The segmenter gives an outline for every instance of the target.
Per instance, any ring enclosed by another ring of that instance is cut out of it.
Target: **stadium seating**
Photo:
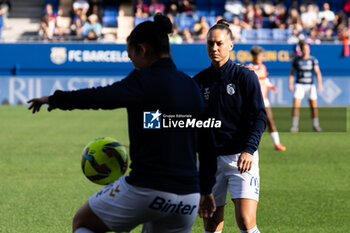
[[[104,11],[104,15],[102,19],[102,23],[104,27],[117,27],[117,20],[119,8],[116,6],[105,6]]]
[[[195,21],[193,17],[191,16],[180,16],[179,18],[179,22],[178,26],[179,26],[181,31],[185,29],[186,28],[193,29],[193,28]]]
[[[252,29],[243,29],[241,33],[241,40],[244,42],[248,42],[255,41],[257,39],[257,35],[256,30]]]
[[[288,29],[281,29],[275,28],[277,29],[272,29],[272,37],[275,43],[276,42],[285,42],[292,33],[292,30]]]
[[[256,29],[256,35],[259,42],[268,42],[272,40],[272,31],[271,29],[259,28],[260,29]]]

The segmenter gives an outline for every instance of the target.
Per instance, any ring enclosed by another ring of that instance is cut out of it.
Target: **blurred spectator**
[[[145,18],[149,17],[149,6],[146,4],[145,4],[143,0],[138,0],[137,4],[136,5],[135,15],[136,17]]]
[[[291,8],[289,14],[287,21],[288,26],[289,24],[289,29],[293,29],[295,26],[300,32],[303,28],[301,23],[301,19],[298,11],[297,8]]]
[[[262,24],[263,21],[261,13],[263,12],[256,12],[256,11],[251,3],[247,7],[247,11],[244,15],[244,22],[251,26],[253,28],[260,28]]]
[[[53,36],[54,38],[56,23],[56,17],[57,17],[53,10],[53,6],[51,3],[47,3],[45,6],[44,14],[42,17],[41,22],[39,28],[39,35],[42,41],[47,39],[50,40],[54,39]]]
[[[265,17],[269,17],[273,15],[275,11],[275,7],[270,0],[263,0],[262,2],[261,0],[261,5],[263,12],[263,16]]]
[[[274,28],[286,29],[287,25],[288,16],[287,13],[285,6],[279,5],[277,6],[276,7],[276,14],[273,18],[274,20],[269,24]]]
[[[320,40],[318,37],[318,32],[316,27],[312,28],[309,32],[309,35],[306,37],[305,42],[309,44],[320,44],[321,41]]]
[[[226,0],[224,7],[225,8],[224,17],[226,19],[231,19],[235,16],[241,17],[243,12],[243,5],[241,1],[239,0]]]
[[[323,36],[325,32],[329,27],[330,29],[332,25],[330,25],[329,20],[328,22],[326,18],[323,18],[317,28],[318,30],[319,35],[322,36]]]
[[[178,9],[179,13],[192,14],[195,10],[195,6],[192,1],[186,0],[180,0],[178,3]]]
[[[335,19],[335,15],[333,11],[330,10],[330,6],[329,3],[325,2],[323,5],[323,10],[318,13],[318,23],[321,23],[322,19],[326,19],[329,23],[333,23]]]
[[[329,27],[329,28],[326,29],[324,33],[320,38],[321,42],[333,42],[337,41],[337,36],[336,38],[333,34],[333,29]]]
[[[338,29],[339,27],[341,28],[348,25],[348,19],[344,11],[340,10],[340,12],[339,10],[335,16],[335,20],[334,23],[335,23],[334,27]]]
[[[8,28],[7,23],[8,14],[11,9],[11,4],[9,0],[0,0],[0,21],[2,21],[0,27],[0,28],[5,29],[7,29]],[[1,32],[0,34],[1,35]],[[1,36],[0,37],[1,39]]]
[[[83,27],[87,20],[87,17],[85,13],[84,15],[82,9],[78,9],[75,11],[75,15],[73,16],[71,28],[71,34],[75,35],[79,37],[81,36],[82,27]]]
[[[318,17],[314,7],[312,4],[308,4],[310,5],[307,5],[306,11],[301,14],[301,21],[304,29],[309,30],[317,26],[317,19]]]
[[[348,27],[344,26],[338,29],[338,37],[339,41],[349,40],[350,38],[350,31]]]
[[[206,17],[202,16],[198,22],[194,24],[194,32],[196,36],[196,41],[206,42],[207,33],[208,33],[210,27],[206,20]]]
[[[232,22],[232,24],[230,24],[230,29],[234,38],[234,41],[237,42],[241,40],[241,29],[242,31],[241,21],[239,17],[238,16],[234,16]]]
[[[338,35],[339,41],[341,41],[343,43],[344,47],[343,55],[346,57],[349,57],[350,53],[349,49],[350,37],[350,29],[347,27],[345,26],[338,30]]]
[[[104,15],[104,8],[102,3],[104,2],[101,0],[90,0],[89,9],[87,13],[87,15],[96,14],[101,20]]]
[[[172,15],[172,16],[176,16],[178,13],[178,1],[176,0],[169,0],[166,5],[165,10],[166,13]]]
[[[76,13],[77,10],[81,10],[82,12],[82,14],[87,15],[90,5],[89,5],[88,1],[84,0],[75,0],[73,4],[73,10],[76,15]]]
[[[161,13],[163,14],[165,10],[165,7],[163,3],[159,0],[151,0],[151,4],[149,6],[149,12],[151,16],[155,15],[157,13]]]
[[[254,13],[255,11],[254,18],[255,22],[254,23],[254,28],[262,28],[263,26],[263,16],[262,18],[263,13],[262,9],[261,9],[259,4],[255,4],[254,7]]]
[[[169,12],[166,16],[168,17],[173,26],[173,29],[175,29],[179,32],[180,31],[179,27],[176,23],[175,21],[174,23],[174,18]]]
[[[344,9],[343,7],[345,13],[346,13],[349,18],[350,16],[350,0],[347,0],[344,5]]]
[[[194,43],[194,40],[191,32],[189,28],[186,27],[183,31],[182,34],[182,38],[184,43]]]
[[[102,35],[102,26],[99,22],[98,16],[94,14],[93,14],[88,17],[88,21],[86,22],[82,28],[82,30],[81,34],[83,37],[84,38],[88,40],[95,40],[99,39]]]
[[[57,38],[57,40],[62,41],[64,40],[64,35],[70,34],[70,30],[71,20],[69,17],[63,17],[63,12],[60,8],[60,10],[58,10],[58,14],[56,18],[56,27],[55,34]]]
[[[179,32],[177,28],[175,27],[173,27],[173,31],[170,35],[169,33],[169,42],[172,44],[181,44],[183,41],[182,37],[179,34]]]
[[[287,40],[287,43],[292,44],[298,44],[299,42],[300,41],[305,39],[305,37],[300,31],[297,27],[294,27],[292,31],[292,35],[289,36]]]

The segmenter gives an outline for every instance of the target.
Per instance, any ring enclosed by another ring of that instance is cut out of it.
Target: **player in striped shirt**
[[[320,69],[318,64],[318,60],[314,57],[310,55],[310,46],[302,40],[299,44],[302,53],[301,57],[295,58],[292,65],[289,76],[289,88],[292,93],[294,91],[293,107],[292,116],[292,128],[289,130],[292,132],[298,132],[299,130],[298,126],[299,122],[299,110],[301,102],[305,95],[308,99],[311,111],[313,126],[314,131],[318,132],[322,131],[319,125],[318,111],[317,106],[317,92],[316,87],[314,83],[314,77],[313,73],[315,73],[318,85],[318,91],[321,92],[322,90],[322,77]],[[295,86],[293,85],[294,81],[294,74],[295,70],[297,74]]]
[[[258,76],[264,101],[267,118],[267,122],[269,133],[275,146],[275,150],[284,151],[286,150],[286,147],[281,144],[278,132],[274,122],[273,115],[268,97],[268,90],[272,90],[277,92],[277,88],[269,81],[266,66],[262,63],[263,53],[264,51],[262,47],[258,46],[253,46],[250,51],[252,56],[252,63],[246,65],[253,70],[256,74]]]

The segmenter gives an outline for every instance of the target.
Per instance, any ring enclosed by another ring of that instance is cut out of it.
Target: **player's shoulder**
[[[199,83],[203,81],[209,77],[210,75],[210,67],[209,67],[205,69],[204,69],[195,75],[193,77],[194,80]]]
[[[315,62],[318,62],[318,59],[315,57],[310,55],[309,58],[311,60]]]
[[[242,75],[240,76],[256,76],[255,72],[252,67],[253,66],[247,66],[240,63],[234,63],[234,66],[237,72],[238,73]]]

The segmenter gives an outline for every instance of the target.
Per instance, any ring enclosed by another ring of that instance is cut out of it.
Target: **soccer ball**
[[[128,155],[125,147],[121,145],[118,141],[112,138],[108,137],[103,137],[95,139],[87,144],[83,151],[82,160],[82,169],[85,176],[91,181],[97,184],[105,185],[113,182],[121,177],[126,171],[128,167]]]

